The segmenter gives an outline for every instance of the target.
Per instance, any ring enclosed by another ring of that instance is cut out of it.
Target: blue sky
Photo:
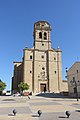
[[[63,79],[65,79],[65,74],[66,76],[65,69],[66,67],[70,68],[73,63],[77,61],[80,61],[80,0],[0,0],[0,69],[0,79],[5,82],[6,82],[7,86],[6,90],[11,88],[11,79],[13,75],[13,61],[21,61],[23,56],[23,50],[26,46],[30,48],[33,47],[33,41],[34,43],[33,35],[33,31],[34,23],[40,20],[45,20],[49,22],[52,28],[51,34],[52,46],[52,47],[56,49],[59,46],[61,48],[62,52],[62,63]]]

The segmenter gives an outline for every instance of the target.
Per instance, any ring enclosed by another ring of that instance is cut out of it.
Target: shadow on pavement
[[[76,112],[80,112],[80,110],[76,110]]]
[[[12,114],[8,114],[8,116],[15,116]]]
[[[16,101],[13,99],[4,99],[1,101]]]
[[[35,114],[36,115],[32,115],[32,117],[39,117],[39,116]]]
[[[68,117],[60,116],[57,118],[66,118]]]
[[[35,96],[38,96],[50,98],[71,98],[68,96],[64,96],[59,93],[40,93]]]

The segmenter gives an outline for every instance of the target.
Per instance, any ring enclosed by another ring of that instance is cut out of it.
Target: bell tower
[[[35,23],[34,26],[34,48],[40,50],[47,50],[51,49],[51,43],[50,34],[51,28],[50,24],[46,21],[39,21]]]

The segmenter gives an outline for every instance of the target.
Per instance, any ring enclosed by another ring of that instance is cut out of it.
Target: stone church
[[[34,39],[34,43],[33,48],[24,48],[23,53],[23,57],[21,62],[18,62],[14,61],[14,70],[12,80],[12,91],[15,91],[15,93],[18,89],[18,85],[22,80],[24,83],[28,83],[29,85],[30,86],[28,91],[34,93],[47,92],[45,91],[57,93],[58,92],[66,91],[67,89],[67,82],[64,82],[62,79],[62,52],[59,47],[56,49],[52,48],[51,38],[50,34],[51,32],[51,28],[50,24],[46,21],[39,21],[34,24],[34,33],[33,31]]]

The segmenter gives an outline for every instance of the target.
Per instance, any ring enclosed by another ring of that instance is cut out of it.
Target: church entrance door
[[[41,83],[40,86],[41,93],[42,92],[46,92],[46,84]]]

